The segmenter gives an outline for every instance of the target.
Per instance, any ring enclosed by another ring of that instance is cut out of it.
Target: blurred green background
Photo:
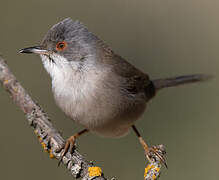
[[[39,57],[32,55],[24,55],[18,54],[18,49],[38,44],[51,26],[64,18],[69,17],[82,21],[93,32],[111,46],[113,50],[125,58],[130,62],[154,78],[164,77],[202,72],[215,75],[214,79],[210,82],[163,90],[148,106],[147,110],[142,119],[137,122],[137,126],[145,139],[150,144],[166,144],[169,169],[163,169],[161,180],[168,180],[176,179],[180,180],[189,179],[197,180],[204,179],[218,179],[219,143],[219,110],[218,78],[219,54],[219,0],[213,0],[99,0],[38,0],[0,1],[0,51],[7,61],[11,69],[22,84],[36,101],[40,103],[51,118],[58,129],[64,132],[64,137],[68,137],[81,128],[64,115],[55,105],[51,91],[50,78],[43,68]],[[0,87],[0,154],[1,158],[0,169],[0,179],[27,179],[36,180],[40,179],[67,180],[72,178],[64,167],[57,167],[57,161],[49,159],[48,154],[44,153],[32,130],[29,126],[22,112],[17,108],[4,90]],[[132,131],[128,136],[120,139],[105,139],[92,134],[86,135],[80,138],[77,143],[81,153],[101,167],[107,177],[115,176],[122,180],[127,179],[143,179],[145,164],[143,150]]]

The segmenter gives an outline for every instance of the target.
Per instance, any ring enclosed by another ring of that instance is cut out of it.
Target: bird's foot
[[[157,145],[159,146],[146,147],[148,146],[144,147],[146,157],[149,161],[150,162],[156,162],[158,161],[164,164],[166,168],[168,168],[165,157],[164,157],[166,153],[166,152],[163,145]]]
[[[63,158],[69,150],[70,153],[72,153],[74,148],[76,137],[76,135],[72,135],[74,136],[71,136],[67,139],[65,143],[61,148],[56,151],[58,153],[62,151],[58,165],[59,166],[62,161]]]
[[[83,134],[89,131],[90,130],[84,129],[83,130],[77,133],[72,136],[71,136],[67,139],[65,143],[61,148],[56,151],[58,153],[62,152],[61,153],[60,159],[58,165],[60,165],[60,162],[61,164],[63,158],[69,150],[70,153],[74,152],[73,151],[76,139],[77,138]]]

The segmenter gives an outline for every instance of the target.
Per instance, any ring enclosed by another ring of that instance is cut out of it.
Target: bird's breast
[[[81,124],[86,124],[86,122],[82,122],[84,118],[84,116],[88,113],[84,113],[87,111],[88,107],[93,100],[95,90],[95,86],[94,82],[96,82],[90,79],[84,80],[87,79],[79,74],[75,73],[73,77],[69,78],[58,79],[54,79],[52,82],[52,86],[55,100],[58,106],[69,116],[74,120],[80,123]]]

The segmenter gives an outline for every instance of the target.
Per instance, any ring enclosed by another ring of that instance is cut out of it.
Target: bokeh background
[[[39,43],[47,31],[51,26],[64,18],[69,17],[82,21],[88,28],[111,46],[113,50],[125,58],[130,62],[154,78],[196,73],[214,74],[215,78],[210,82],[163,90],[148,106],[147,110],[142,119],[137,122],[140,131],[149,144],[165,144],[167,149],[167,155],[169,170],[163,168],[161,180],[177,180],[191,179],[195,180],[208,179],[218,179],[219,145],[219,110],[218,78],[219,72],[219,0],[213,0],[99,0],[38,0],[0,1],[0,51],[19,80],[36,101],[40,103],[51,118],[56,127],[63,132],[66,138],[81,128],[64,115],[55,105],[51,91],[50,78],[43,68],[39,57],[32,55],[22,55],[17,52],[21,48],[31,46]],[[0,169],[0,179],[27,179],[36,180],[40,179],[67,180],[72,178],[64,167],[57,167],[57,161],[49,159],[48,154],[44,153],[32,130],[29,126],[22,112],[17,108],[4,90],[0,87],[0,154],[1,158]],[[81,153],[101,167],[107,177],[117,176],[120,180],[127,179],[143,179],[145,164],[143,150],[133,132],[121,139],[105,139],[92,134],[82,136],[77,143]]]

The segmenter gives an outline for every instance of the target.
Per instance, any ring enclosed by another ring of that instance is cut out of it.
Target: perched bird
[[[65,145],[62,148],[62,157],[73,148],[76,138],[88,131],[94,132],[102,136],[111,137],[118,137],[125,136],[131,128],[135,131],[149,161],[153,161],[152,154],[156,155],[166,164],[164,159],[155,147],[150,148],[141,136],[134,124],[141,116],[145,110],[147,104],[156,94],[160,90],[167,87],[177,86],[183,84],[196,82],[206,80],[208,76],[200,74],[175,77],[163,79],[151,80],[148,75],[140,71],[120,56],[113,52],[112,49],[91,32],[80,22],[68,18],[56,24],[48,31],[40,45],[32,47],[21,49],[19,53],[32,53],[39,54],[42,60],[44,67],[51,77],[52,81],[52,89],[56,103],[70,118],[84,127],[85,129],[68,138]]]

